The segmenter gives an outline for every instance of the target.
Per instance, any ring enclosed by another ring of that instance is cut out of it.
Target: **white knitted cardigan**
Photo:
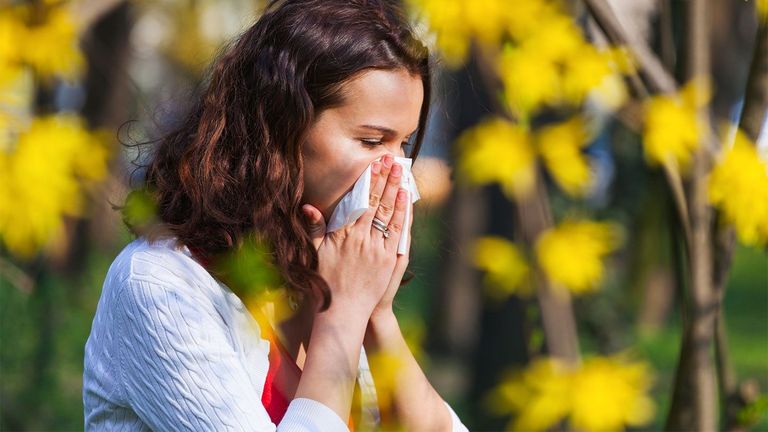
[[[261,400],[268,367],[269,342],[262,337],[258,324],[237,295],[210,275],[192,256],[188,248],[175,246],[175,239],[163,239],[150,244],[143,238],[138,238],[125,247],[112,263],[106,276],[90,335],[85,346],[83,385],[85,430],[177,431],[349,431],[346,423],[330,408],[315,400],[304,398],[293,399],[279,425],[273,424]],[[362,428],[377,424],[379,420],[373,380],[362,348],[358,375],[363,407]],[[467,431],[451,407],[445,403],[453,419],[453,432]]]

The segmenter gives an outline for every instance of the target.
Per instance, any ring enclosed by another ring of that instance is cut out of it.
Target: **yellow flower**
[[[501,40],[507,29],[507,23],[510,16],[516,16],[518,11],[512,10],[504,0],[409,0],[408,4],[413,8],[423,13],[431,30],[435,33],[437,46],[450,67],[460,66],[466,60],[471,40],[476,40],[480,43],[493,46],[497,45]]]
[[[523,48],[518,48],[506,45],[498,62],[498,72],[503,83],[505,100],[510,109],[521,117],[526,118],[533,112],[545,105],[550,105],[556,103],[560,97],[559,89],[560,81],[558,66],[552,59],[537,52]]]
[[[564,287],[577,294],[581,294],[598,289],[605,271],[604,260],[605,256],[616,249],[621,242],[619,227],[610,223],[586,221],[566,221],[557,226],[546,231],[536,240],[535,249],[538,261],[543,270],[551,281]]]
[[[640,426],[652,419],[655,408],[648,394],[654,378],[647,363],[630,360],[627,354],[622,353],[612,356],[590,358],[579,367],[569,367],[556,358],[548,357],[536,358],[525,370],[507,375],[486,399],[487,407],[496,414],[514,414],[514,420],[508,425],[508,430],[538,431],[547,429],[568,417],[573,428],[586,431],[606,431],[621,430],[625,426]]]
[[[29,27],[23,40],[24,49],[22,55],[25,62],[29,64],[42,76],[62,76],[66,78],[74,78],[82,72],[84,64],[84,60],[78,48],[78,30],[71,12],[66,7],[54,7],[49,10],[45,21],[41,24]]]
[[[651,163],[663,164],[670,163],[686,170],[690,163],[692,152],[699,147],[703,132],[703,126],[696,116],[698,108],[706,104],[709,98],[709,91],[706,83],[702,80],[696,79],[687,83],[678,95],[661,95],[650,98],[645,107],[646,115],[643,136],[645,155],[647,160]]]
[[[563,99],[576,106],[582,103],[585,97],[594,89],[600,86],[606,78],[613,74],[613,67],[611,63],[611,52],[599,52],[593,45],[584,42],[572,49],[564,64],[562,85]]]
[[[73,116],[53,116],[34,120],[29,129],[21,134],[16,145],[10,153],[6,151],[0,152],[0,229],[0,236],[10,251],[24,258],[30,257],[59,234],[62,227],[62,219],[65,215],[74,216],[80,215],[83,207],[83,189],[87,181],[98,180],[106,174],[107,152],[100,138],[85,130],[80,120]]]
[[[14,14],[10,10],[0,11],[0,86],[15,79],[20,71],[20,58],[22,51],[19,41],[24,41],[26,37],[26,30],[22,21]]]
[[[560,187],[570,195],[580,197],[588,191],[592,183],[593,178],[587,158],[582,153],[582,148],[588,144],[589,140],[583,120],[579,117],[575,117],[565,122],[544,128],[537,134],[538,149],[548,169]]]
[[[374,375],[374,382],[376,390],[378,403],[382,412],[390,412],[393,404],[394,395],[399,384],[400,372],[404,364],[401,357],[390,351],[382,350],[369,354],[368,359],[371,371]]]
[[[708,191],[710,203],[718,208],[727,223],[733,224],[740,241],[748,245],[768,245],[768,163],[760,157],[755,146],[741,130],[737,130],[733,145],[725,151],[720,160],[710,174],[708,182]]]
[[[570,392],[572,387],[567,367],[561,362],[553,358],[540,358],[533,360],[525,370],[510,374],[502,380],[500,385],[494,389],[487,399],[488,409],[497,414],[515,413],[515,417],[508,427],[508,430],[521,431],[539,431],[544,430],[555,424],[567,415],[571,407]]]
[[[476,240],[473,253],[475,265],[486,272],[484,284],[487,293],[493,300],[502,300],[513,294],[530,295],[531,291],[529,286],[523,283],[528,273],[528,267],[522,254],[513,243],[501,237],[486,236]]]
[[[583,50],[585,45],[591,46],[586,43],[580,30],[569,16],[558,12],[549,14],[542,17],[542,21],[536,23],[535,31],[531,32],[528,36],[521,41],[520,45],[527,53],[535,53],[539,56],[558,63],[562,62]]]
[[[521,127],[499,118],[494,118],[463,132],[456,142],[460,154],[458,160],[457,168],[460,174],[468,181],[475,184],[486,184],[494,182],[498,182],[509,198],[520,198],[532,190],[535,179],[535,155],[527,132]]]
[[[558,7],[552,2],[547,2],[539,0],[529,0],[525,1],[516,2],[513,7],[506,7],[507,13],[504,17],[504,21],[508,32],[516,42],[520,43],[536,34],[541,32],[542,23],[547,22],[551,19],[559,16],[561,13]]]
[[[640,426],[651,420],[654,414],[654,404],[648,395],[652,382],[652,378],[649,367],[646,363],[629,361],[622,355],[607,357],[595,357],[585,361],[579,370],[574,373],[571,381],[573,402],[570,418],[571,425],[576,429],[588,431],[616,431],[623,430],[625,425]]]
[[[756,11],[759,19],[763,20],[768,21],[768,0],[755,0]]]

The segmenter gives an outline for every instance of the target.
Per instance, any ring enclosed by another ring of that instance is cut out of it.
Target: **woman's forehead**
[[[417,75],[412,75],[403,70],[392,71],[386,70],[370,70],[345,83],[344,94],[345,103],[335,109],[337,115],[355,126],[364,125],[374,125],[393,129],[399,134],[405,135],[411,132],[417,127],[423,98],[423,86],[421,78]]]

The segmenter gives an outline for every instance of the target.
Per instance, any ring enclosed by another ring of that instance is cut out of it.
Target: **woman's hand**
[[[409,194],[407,194],[406,205],[410,208],[409,215],[409,220],[404,222],[405,228],[399,228],[408,230],[407,240],[406,253],[398,256],[387,288],[371,315],[371,319],[375,320],[378,316],[391,314],[393,301],[401,282],[409,262],[411,237],[410,233],[414,214],[413,207]],[[376,217],[386,223],[391,225],[394,218],[392,212],[387,210],[391,208],[387,194],[386,188],[390,181],[397,181],[399,185],[402,172],[401,170],[399,175],[393,175],[392,170],[384,168],[378,173],[372,173],[371,182],[371,200],[374,201],[378,196],[382,197]],[[395,162],[394,165],[400,166]]]
[[[380,162],[374,162],[372,168],[371,193],[369,209],[354,222],[332,233],[325,233],[325,222],[321,213],[318,209],[308,204],[303,206],[303,210],[310,224],[314,244],[317,248],[319,257],[318,270],[328,283],[332,294],[332,308],[340,307],[353,313],[365,313],[368,318],[391,290],[393,276],[401,266],[404,270],[402,257],[397,257],[397,249],[402,230],[405,224],[405,213],[408,203],[406,191],[400,187],[401,167],[393,162],[393,158],[387,154]],[[384,238],[382,232],[371,226],[374,216],[386,223],[390,232],[389,238]]]

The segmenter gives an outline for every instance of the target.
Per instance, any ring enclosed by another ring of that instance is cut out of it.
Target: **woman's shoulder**
[[[143,236],[137,238],[126,245],[118,254],[112,263],[107,274],[107,281],[119,285],[138,281],[170,287],[177,286],[209,286],[215,282],[213,278],[193,257],[189,249],[174,237],[165,237],[151,240]]]

